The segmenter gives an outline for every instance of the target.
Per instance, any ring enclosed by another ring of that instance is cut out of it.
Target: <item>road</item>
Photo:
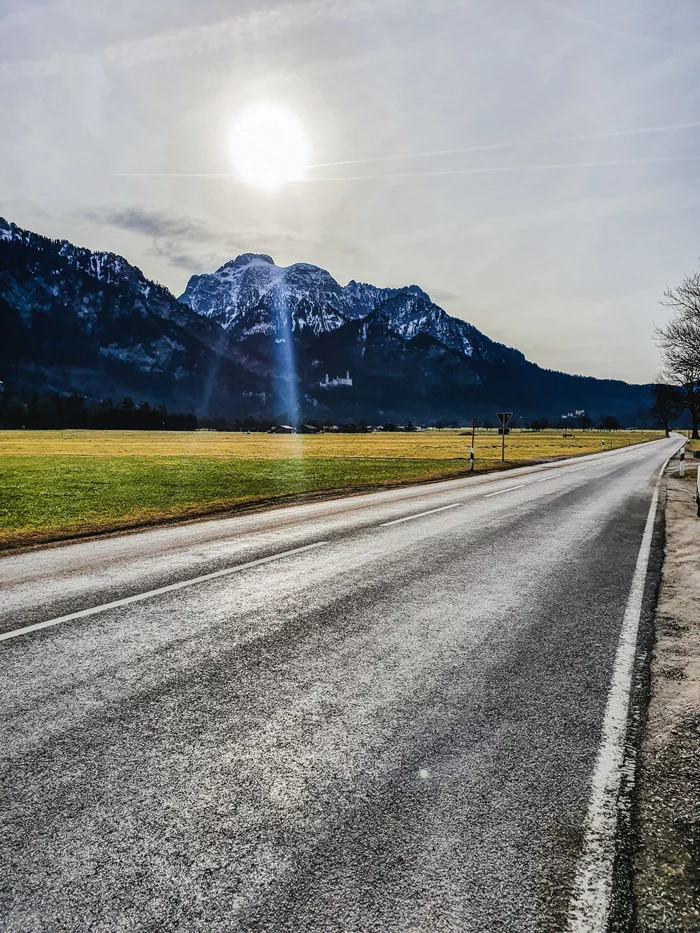
[[[314,931],[470,933],[564,931],[582,857],[611,681],[659,468],[679,444],[674,439],[525,469],[110,537],[1,558],[0,657],[2,809],[0,815],[0,927],[5,931]]]

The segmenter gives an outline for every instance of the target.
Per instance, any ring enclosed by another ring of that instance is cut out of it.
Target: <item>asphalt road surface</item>
[[[0,928],[4,931],[229,931],[395,933],[544,933],[567,929],[616,653],[658,472],[679,441],[673,439],[555,464],[88,541],[0,559],[0,703]]]

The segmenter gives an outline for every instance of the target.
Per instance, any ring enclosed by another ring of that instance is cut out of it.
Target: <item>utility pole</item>
[[[511,418],[513,413],[511,412],[500,412],[496,414],[501,426],[500,431],[502,438],[502,462],[505,462],[505,442],[506,426]]]
[[[470,453],[470,471],[474,471],[475,447],[475,420],[473,417],[472,422],[472,431]]]

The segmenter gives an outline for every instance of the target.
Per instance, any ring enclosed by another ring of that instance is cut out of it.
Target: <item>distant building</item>
[[[294,427],[290,425],[279,424],[274,426],[270,429],[268,433],[279,434],[294,434]]]
[[[297,429],[297,433],[302,434],[315,434],[319,432],[318,428],[312,425],[308,424],[303,424]]]
[[[326,372],[324,379],[319,384],[321,388],[328,388],[340,386],[353,386],[353,381],[348,370],[345,377],[335,377],[333,380],[329,379],[329,375]]]

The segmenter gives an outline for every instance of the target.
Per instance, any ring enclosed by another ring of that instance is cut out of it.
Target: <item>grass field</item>
[[[246,503],[305,494],[326,494],[338,490],[424,481],[462,475],[467,471],[470,437],[456,430],[433,432],[311,436],[194,432],[0,431],[0,547],[22,545],[228,510]],[[506,467],[542,459],[601,451],[654,439],[660,432],[579,432],[572,438],[554,431],[537,433],[516,432],[506,437]],[[500,439],[495,431],[479,431],[475,440],[477,470],[500,468]]]

